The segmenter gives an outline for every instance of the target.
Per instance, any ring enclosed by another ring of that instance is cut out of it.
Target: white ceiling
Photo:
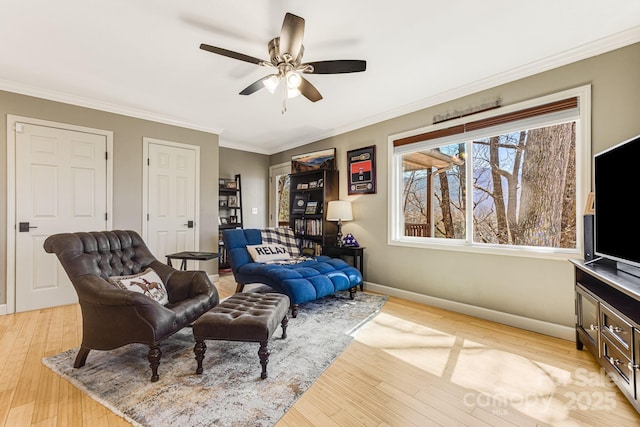
[[[493,86],[640,41],[640,1],[636,0],[451,0],[447,1],[407,0],[240,1],[236,0],[3,0],[0,9],[0,89],[220,134],[220,146],[271,154],[472,93]],[[267,42],[279,35],[286,11],[306,18],[304,62],[337,59],[366,59],[366,72],[335,75],[305,75],[325,98],[315,104],[302,97],[289,100],[287,114],[281,114],[281,97],[262,90],[248,96],[240,96],[240,91],[272,70],[200,50],[200,42],[268,60]]]

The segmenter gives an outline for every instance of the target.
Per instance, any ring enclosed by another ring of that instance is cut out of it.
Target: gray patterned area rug
[[[148,346],[133,344],[111,351],[91,351],[83,368],[77,369],[72,368],[77,348],[43,359],[44,364],[93,398],[133,424],[143,426],[273,426],[353,339],[350,334],[376,315],[388,297],[358,292],[354,301],[350,300],[346,292],[301,305],[297,318],[290,318],[285,339],[281,339],[281,327],[277,329],[269,345],[271,352],[268,367],[268,379],[260,380],[261,368],[257,352],[260,345],[253,343],[207,341],[203,375],[195,375],[196,363],[193,351],[194,342],[190,328],[186,328],[161,343],[162,355],[158,382],[150,383],[150,370],[147,360]]]

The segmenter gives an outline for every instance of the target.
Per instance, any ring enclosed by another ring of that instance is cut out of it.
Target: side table
[[[358,269],[361,273],[363,277],[363,282],[360,286],[360,290],[363,291],[364,289],[364,251],[365,247],[341,246],[343,247],[333,246],[323,246],[322,250],[322,254],[332,257],[337,257],[348,256],[353,258],[353,266]]]
[[[185,251],[182,252],[166,255],[167,260],[167,264],[172,267],[171,259],[177,259],[182,260],[180,270],[187,270],[187,261],[191,260],[198,261],[204,261],[213,259],[218,257],[218,252],[205,252]]]

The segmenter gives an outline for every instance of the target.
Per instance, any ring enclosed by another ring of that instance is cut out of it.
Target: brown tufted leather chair
[[[204,271],[180,271],[158,261],[151,253],[140,236],[135,231],[113,230],[115,231],[65,233],[48,236],[43,245],[46,252],[56,254],[77,292],[82,312],[83,326],[82,344],[74,362],[75,369],[84,366],[90,350],[109,350],[133,343],[143,343],[149,346],[148,358],[152,372],[151,381],[158,381],[158,368],[162,353],[158,343],[193,322],[220,302],[217,290]],[[164,306],[143,294],[118,288],[107,281],[108,277],[135,274],[143,271],[149,267],[153,268],[163,281],[167,290],[169,303]]]

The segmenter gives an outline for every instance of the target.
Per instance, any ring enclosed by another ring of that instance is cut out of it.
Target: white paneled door
[[[17,123],[15,131],[16,151],[16,286],[16,311],[25,311],[77,302],[77,295],[55,255],[45,253],[42,242],[50,235],[63,232],[91,231],[104,230],[107,226],[107,137],[103,135],[38,125]]]
[[[197,167],[198,151],[199,147],[144,138],[148,145],[148,190],[147,245],[157,259],[166,262],[165,255],[177,252],[193,250],[197,250],[196,243]],[[190,264],[187,268],[195,268]]]

